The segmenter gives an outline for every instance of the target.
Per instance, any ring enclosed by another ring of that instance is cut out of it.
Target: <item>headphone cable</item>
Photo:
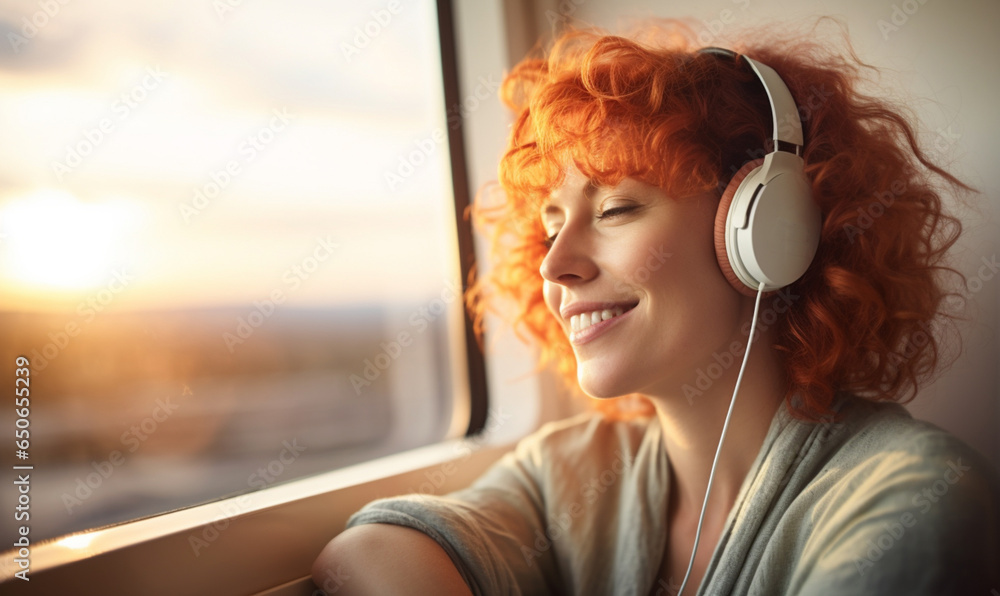
[[[747,348],[737,378],[733,393],[711,469],[705,496],[698,523],[691,558],[686,573],[676,596],[681,596],[691,573],[700,537],[709,497],[716,468],[735,403],[735,399],[739,389],[754,339],[757,323],[759,307],[764,289],[766,283],[760,282],[755,303]]]

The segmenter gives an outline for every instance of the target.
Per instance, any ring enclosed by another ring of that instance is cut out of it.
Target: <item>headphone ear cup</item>
[[[746,296],[755,297],[758,290],[745,285],[737,276],[733,269],[726,246],[726,224],[732,202],[741,183],[763,165],[765,159],[761,158],[746,163],[737,171],[728,184],[720,199],[715,219],[714,238],[717,260],[723,274],[734,289]]]

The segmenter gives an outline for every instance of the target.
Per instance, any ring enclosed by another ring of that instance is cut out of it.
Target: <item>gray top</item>
[[[697,594],[908,595],[974,594],[1000,596],[1000,481],[989,462],[955,437],[926,422],[913,420],[902,406],[842,397],[836,406],[842,416],[836,423],[808,423],[793,418],[784,407],[779,407],[727,521]],[[445,549],[474,594],[669,595],[680,586],[665,586],[657,577],[666,546],[669,463],[656,417],[623,422],[588,414],[549,424],[524,440],[468,488],[442,497],[415,495],[374,501],[350,518],[348,527],[368,523],[391,523],[425,532]],[[696,593],[690,584],[684,593]]]

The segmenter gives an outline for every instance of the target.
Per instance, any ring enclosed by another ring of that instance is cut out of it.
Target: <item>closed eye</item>
[[[615,217],[623,215],[633,211],[640,207],[637,205],[625,205],[608,209],[596,215],[597,220],[613,219]],[[558,232],[543,239],[542,244],[546,249],[550,249],[558,237]]]
[[[627,205],[625,206],[613,207],[602,212],[597,215],[597,220],[602,220],[612,218],[627,213],[636,209],[637,205]]]

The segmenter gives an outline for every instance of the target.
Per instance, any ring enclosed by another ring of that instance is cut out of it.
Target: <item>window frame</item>
[[[470,278],[476,270],[476,254],[471,220],[464,215],[471,209],[470,192],[470,183],[464,135],[464,118],[455,118],[454,126],[450,121],[447,127],[450,162],[455,209],[455,218],[461,282],[463,297],[468,287]],[[467,309],[462,308],[469,395],[469,418],[465,436],[469,437],[477,435],[485,428],[489,407],[485,360],[474,330],[473,322]],[[452,0],[436,0],[445,106],[461,105],[456,36]]]

